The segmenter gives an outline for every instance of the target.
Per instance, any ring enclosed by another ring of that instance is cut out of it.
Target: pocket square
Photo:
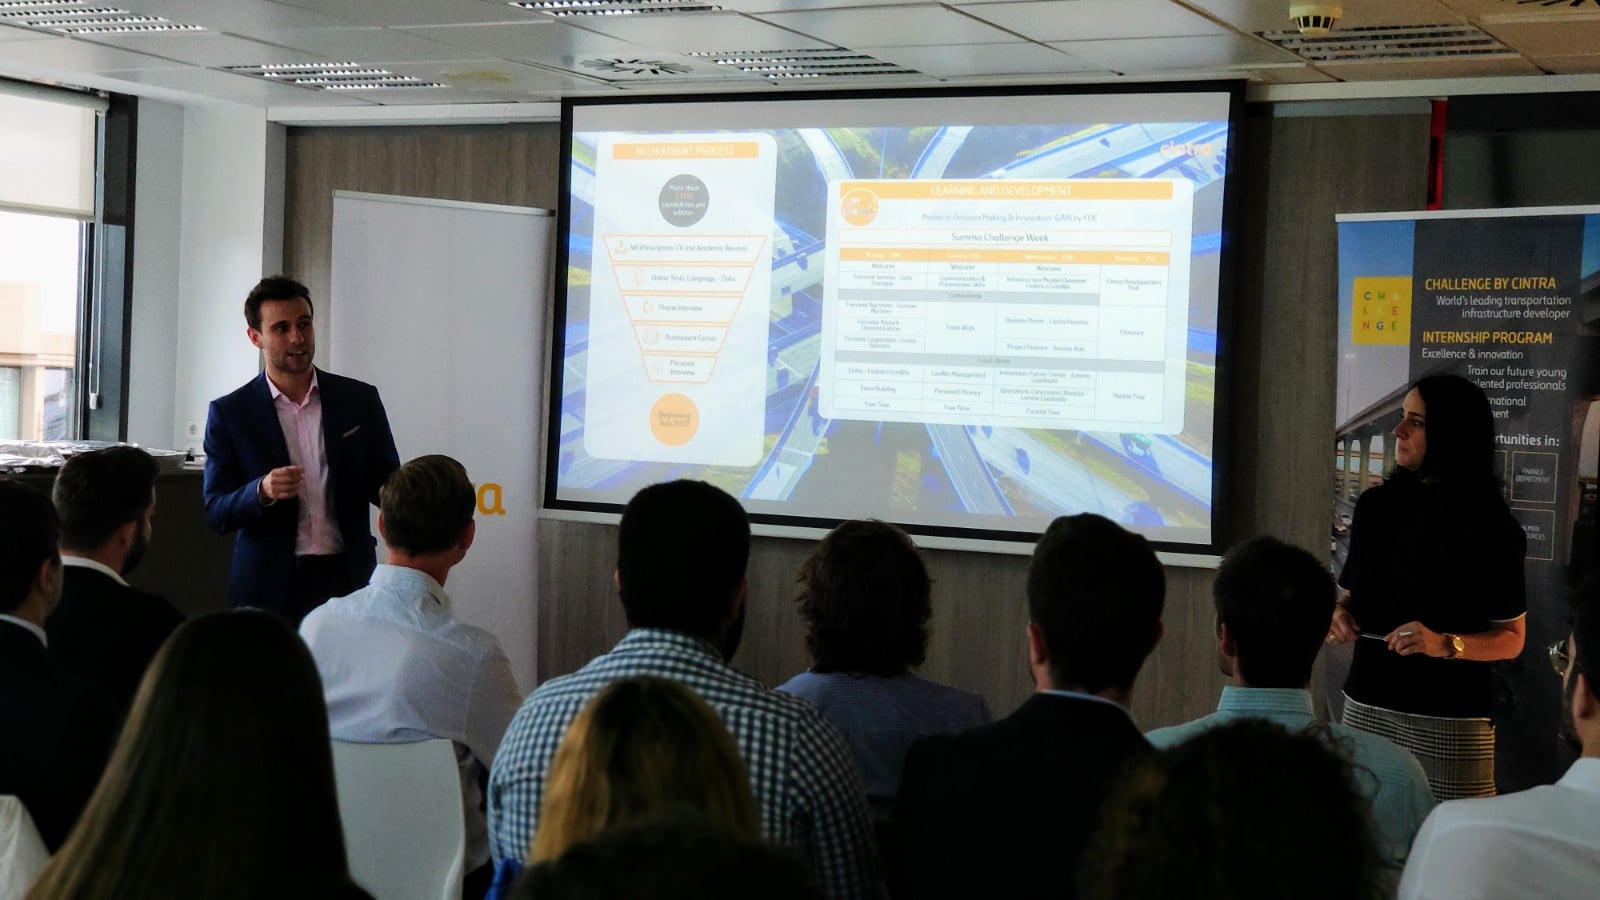
[[[341,439],[350,437],[358,431],[359,431],[361,426],[357,425],[346,431],[341,435]]]

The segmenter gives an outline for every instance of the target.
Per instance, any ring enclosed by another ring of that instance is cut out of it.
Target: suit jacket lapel
[[[321,417],[324,447],[328,468],[327,495],[330,499],[330,515],[334,507],[330,498],[336,497],[336,485],[344,442],[343,436],[350,426],[340,413],[346,411],[345,404],[340,402],[340,389],[336,378],[330,378],[327,372],[317,369],[318,387],[321,404]]]
[[[264,429],[268,447],[272,453],[272,467],[288,466],[292,462],[282,427],[279,421],[269,383],[264,370],[255,380],[252,390],[247,393],[247,400],[251,407],[248,411],[247,420],[257,422]]]

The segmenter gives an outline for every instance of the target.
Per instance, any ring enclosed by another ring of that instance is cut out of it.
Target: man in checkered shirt
[[[488,798],[492,851],[496,861],[525,859],[536,829],[545,776],[563,734],[585,703],[606,684],[617,679],[646,674],[674,679],[695,691],[719,713],[744,758],[767,840],[794,848],[809,860],[821,888],[835,900],[878,897],[880,881],[864,793],[843,738],[806,702],[774,691],[728,666],[743,631],[750,533],[747,518],[735,498],[702,481],[677,481],[645,487],[629,502],[621,521],[616,578],[630,630],[615,647],[577,672],[545,683],[526,699],[507,732],[493,766]]]

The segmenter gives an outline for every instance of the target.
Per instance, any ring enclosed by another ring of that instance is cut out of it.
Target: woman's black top
[[[1499,496],[1486,490],[1472,496],[1445,486],[1425,483],[1406,469],[1398,469],[1385,484],[1368,489],[1358,499],[1351,527],[1349,555],[1338,582],[1351,592],[1348,608],[1363,633],[1385,635],[1403,623],[1416,620],[1438,633],[1471,634],[1489,630],[1492,622],[1511,620],[1526,612],[1523,570],[1526,536]],[[1492,685],[1490,663],[1394,653],[1382,641],[1358,638],[1345,693],[1360,703],[1402,712],[1451,718],[1475,718],[1491,716]]]

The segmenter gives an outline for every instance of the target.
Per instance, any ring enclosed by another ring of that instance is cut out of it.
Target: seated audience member
[[[272,614],[253,610],[204,614],[184,622],[164,646],[146,674],[105,774],[71,836],[34,883],[29,900],[138,900],[162,898],[365,898],[349,878],[334,781],[326,712],[313,660],[290,626]]]
[[[491,879],[481,780],[494,760],[502,738],[522,699],[502,648],[492,634],[454,619],[444,585],[452,568],[463,560],[474,540],[477,495],[462,465],[448,456],[434,455],[410,460],[390,475],[381,494],[378,528],[387,546],[387,564],[377,566],[368,585],[348,596],[333,599],[309,613],[299,628],[321,675],[334,739],[366,743],[396,743],[438,738],[454,741],[459,766],[466,828],[466,895],[481,898]]]
[[[721,826],[680,812],[652,817],[609,830],[584,843],[577,844],[556,859],[533,866],[515,886],[511,900],[750,900],[822,900],[803,861],[786,851],[734,833]]]
[[[119,446],[72,456],[57,474],[52,497],[61,521],[60,549],[65,571],[61,603],[45,622],[52,654],[72,671],[106,688],[126,711],[152,658],[184,617],[163,597],[134,588],[123,579],[142,560],[151,537],[157,462],[146,452],[134,447]]]
[[[1401,900],[1593,897],[1600,893],[1600,577],[1593,575],[1579,593],[1576,620],[1569,638],[1551,648],[1552,663],[1561,671],[1566,703],[1562,726],[1563,737],[1579,746],[1581,754],[1557,783],[1497,797],[1449,801],[1438,806],[1425,822],[1417,838],[1400,886]]]
[[[887,821],[899,783],[901,767],[911,742],[928,735],[957,732],[989,723],[992,716],[980,695],[920,679],[910,671],[926,659],[931,583],[918,550],[903,530],[879,521],[850,521],[837,526],[817,546],[800,570],[800,610],[808,625],[807,642],[812,667],[777,688],[811,702],[844,737],[853,754],[875,820]]]
[[[1146,540],[1095,514],[1056,518],[1036,545],[1028,575],[1028,661],[1038,691],[1011,715],[991,725],[950,736],[928,737],[911,746],[892,820],[900,842],[897,856],[903,872],[893,880],[911,897],[1071,897],[1080,854],[1099,821],[1100,807],[1117,773],[1151,748],[1127,713],[1134,682],[1142,663],[1161,638],[1165,572]]]
[[[616,580],[630,630],[617,645],[573,674],[548,681],[529,695],[512,723],[491,774],[489,803],[492,847],[496,860],[520,859],[540,825],[539,814],[552,758],[564,733],[586,703],[607,684],[621,678],[648,675],[670,678],[693,690],[720,715],[738,747],[759,806],[764,837],[775,843],[804,850],[824,892],[836,899],[877,896],[879,886],[870,825],[860,784],[843,740],[807,702],[771,690],[728,665],[742,634],[750,534],[747,518],[735,498],[704,482],[678,481],[644,487],[627,505],[620,524]]]
[[[716,713],[688,688],[663,678],[645,676],[614,681],[596,694],[567,728],[551,765],[542,802],[539,827],[528,855],[532,864],[556,858],[573,845],[591,839],[607,829],[667,808],[686,807],[699,812],[741,838],[760,840],[761,834],[757,807],[738,750]]]
[[[109,693],[70,672],[49,654],[44,624],[61,591],[63,568],[59,558],[57,516],[46,495],[17,483],[0,481],[0,795],[16,795],[27,809],[48,850],[59,848],[94,790],[115,739],[120,716]]]
[[[1084,856],[1079,895],[1086,900],[1277,900],[1374,900],[1383,895],[1380,860],[1366,807],[1344,759],[1329,748],[1327,740],[1301,728],[1293,732],[1260,719],[1243,719],[1219,725],[1186,742],[1145,758],[1123,777],[1106,806],[1103,824]]]
[[[1219,725],[1243,718],[1265,719],[1295,731],[1316,725],[1309,685],[1313,665],[1322,646],[1336,598],[1336,587],[1325,565],[1304,550],[1269,537],[1258,537],[1232,550],[1223,561],[1213,585],[1220,670],[1234,681],[1224,688],[1216,712],[1195,721],[1150,732],[1147,737],[1156,748],[1171,747]],[[1435,803],[1420,763],[1406,750],[1375,734],[1331,723],[1316,733],[1332,740],[1331,747],[1352,763],[1358,787],[1371,806],[1381,856],[1396,872],[1403,866],[1418,829]]]

